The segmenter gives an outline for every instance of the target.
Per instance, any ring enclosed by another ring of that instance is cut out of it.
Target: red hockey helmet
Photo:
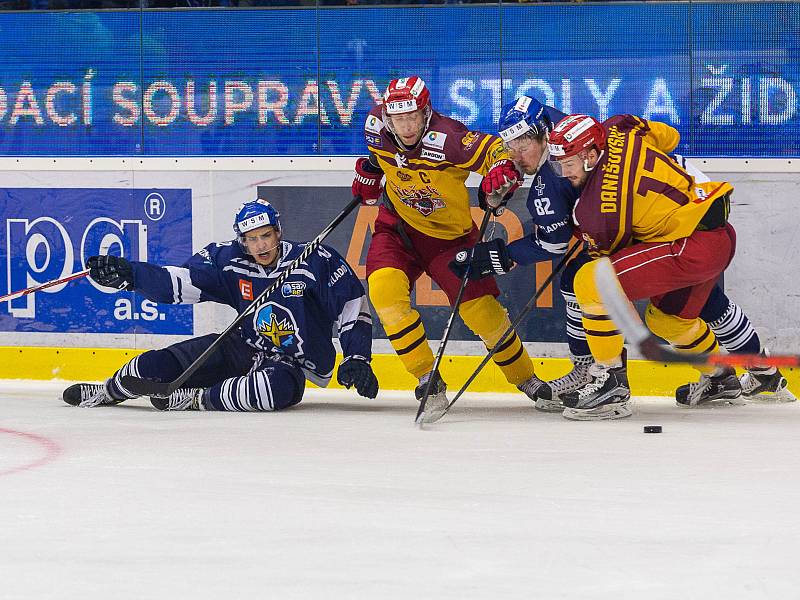
[[[573,114],[565,117],[557,123],[549,134],[548,143],[548,149],[551,158],[558,159],[566,158],[596,146],[599,153],[605,147],[607,136],[602,124],[593,117],[581,114]]]
[[[430,94],[424,81],[419,76],[411,76],[411,77],[395,79],[390,82],[384,94],[383,99],[384,110],[386,114],[391,115],[406,113],[430,107]]]

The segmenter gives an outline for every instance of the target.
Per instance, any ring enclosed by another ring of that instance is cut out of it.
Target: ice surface
[[[613,422],[568,422],[558,415],[537,413],[521,395],[468,395],[439,423],[420,431],[413,423],[416,406],[411,393],[384,393],[372,402],[348,392],[312,391],[297,408],[278,414],[157,413],[142,399],[114,407],[79,410],[58,400],[63,384],[1,383],[0,392],[0,598],[116,599],[307,598],[679,599],[798,598],[797,553],[800,549],[799,404],[746,406],[703,410],[678,409],[670,399],[639,398],[632,418]],[[662,424],[663,434],[642,434],[645,424]]]

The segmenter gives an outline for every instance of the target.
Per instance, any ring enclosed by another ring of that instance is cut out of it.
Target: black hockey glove
[[[449,263],[450,270],[462,280],[469,268],[469,280],[478,280],[491,275],[502,275],[510,271],[514,264],[509,255],[506,245],[502,239],[497,238],[486,242],[479,242],[474,248],[474,252],[470,262],[470,249],[460,250],[456,255],[454,260]]]
[[[100,256],[93,256],[88,259],[86,265],[90,270],[89,275],[94,281],[103,286],[115,288],[119,290],[134,291],[134,279],[132,266],[129,261],[121,257],[109,255],[102,255]]]
[[[376,397],[379,389],[377,379],[369,363],[362,358],[348,357],[340,365],[337,372],[337,379],[338,383],[349,389],[351,386],[355,386],[357,392],[361,396],[372,399]]]

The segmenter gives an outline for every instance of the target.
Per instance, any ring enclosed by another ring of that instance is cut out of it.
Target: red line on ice
[[[41,457],[29,463],[9,468],[4,470],[0,470],[0,477],[23,471],[34,469],[44,465],[56,459],[62,453],[62,448],[55,441],[43,436],[37,434],[2,428],[0,428],[0,434],[4,433],[14,436],[20,437],[35,443],[45,450],[45,454]]]

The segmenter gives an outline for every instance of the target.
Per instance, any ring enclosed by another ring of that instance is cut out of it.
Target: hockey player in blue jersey
[[[300,403],[307,380],[324,387],[332,378],[335,356],[331,335],[336,324],[344,358],[337,371],[338,382],[368,398],[376,398],[379,384],[370,366],[372,323],[364,288],[344,259],[334,250],[320,245],[266,300],[256,312],[224,340],[218,350],[169,399],[150,398],[158,410],[274,411]],[[280,215],[266,200],[259,199],[243,204],[235,215],[234,228],[237,240],[207,245],[181,266],[158,266],[114,256],[92,256],[87,262],[90,277],[100,285],[136,292],[158,303],[192,303],[208,301],[227,305],[242,313],[303,250],[306,245],[282,239]],[[69,404],[86,407],[119,403],[135,396],[121,385],[121,376],[132,375],[163,382],[175,380],[219,335],[210,334],[144,353],[132,359],[103,384],[78,383],[64,390],[63,400]]]
[[[573,232],[572,210],[580,193],[568,180],[557,175],[548,160],[547,134],[565,114],[526,95],[502,107],[497,129],[519,170],[533,178],[526,204],[532,218],[533,230],[531,234],[508,244],[499,238],[477,244],[471,261],[470,276],[475,278],[506,273],[517,264],[526,265],[553,258],[566,252]],[[583,250],[563,269],[560,279],[560,290],[566,305],[566,332],[573,369],[564,376],[548,383],[552,394],[548,397],[544,389],[535,403],[539,410],[560,411],[564,408],[560,400],[563,394],[580,389],[592,380],[589,372],[593,362],[582,325],[581,314],[573,289],[574,276],[580,267],[592,258]],[[751,398],[779,401],[791,401],[795,399],[786,387],[786,380],[777,369],[753,368],[743,374],[739,382],[727,382],[729,389],[724,390],[707,379],[681,386],[677,393],[694,398],[700,403],[719,398],[727,400],[738,394]],[[729,299],[718,285],[712,293],[700,316],[707,322],[723,347],[730,352],[757,353],[763,351],[758,335],[743,310]],[[468,254],[464,253],[451,266],[455,273],[463,275],[466,271]],[[680,157],[675,157],[694,177],[706,177]],[[484,207],[487,199],[479,192],[479,200]],[[502,207],[509,198],[505,198],[495,209]]]

